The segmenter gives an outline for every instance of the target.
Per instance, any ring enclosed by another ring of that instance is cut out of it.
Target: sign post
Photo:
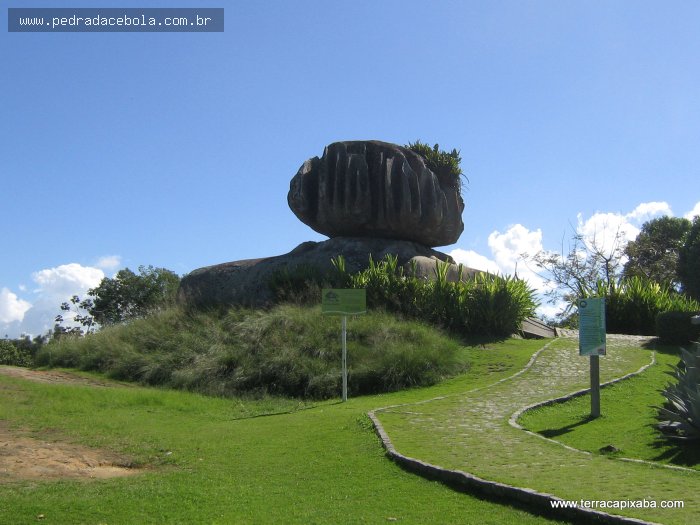
[[[366,289],[322,289],[322,313],[330,315],[342,315],[341,332],[342,360],[342,402],[347,401],[347,391],[348,387],[347,374],[347,315],[357,315],[366,313]]]
[[[588,298],[579,300],[578,306],[579,318],[579,356],[590,356],[591,412],[591,418],[596,418],[600,416],[600,385],[599,356],[606,354],[605,298]]]

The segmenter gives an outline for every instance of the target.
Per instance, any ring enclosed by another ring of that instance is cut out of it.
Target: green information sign
[[[579,355],[584,356],[598,356],[606,354],[606,334],[605,311],[605,298],[588,298],[579,300],[578,306],[579,316]]]
[[[356,315],[366,313],[366,289],[322,289],[322,313],[334,315]]]

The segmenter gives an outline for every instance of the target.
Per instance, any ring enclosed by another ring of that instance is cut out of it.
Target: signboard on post
[[[579,356],[589,356],[590,360],[591,408],[591,418],[600,417],[600,385],[599,356],[606,354],[605,298],[588,298],[579,300],[578,304],[579,318]]]
[[[357,315],[366,313],[366,289],[322,289],[322,313],[332,315],[342,315],[341,335],[342,355],[342,401],[347,401],[347,315]]]
[[[322,289],[322,313],[334,315],[356,315],[366,313],[366,289]]]
[[[578,306],[579,318],[579,355],[584,356],[598,356],[606,354],[606,334],[605,311],[605,298],[588,298],[579,300]]]

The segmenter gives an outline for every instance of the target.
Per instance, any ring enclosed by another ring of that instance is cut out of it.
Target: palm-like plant
[[[662,392],[667,401],[663,407],[658,407],[658,427],[666,438],[687,441],[700,439],[700,344],[695,343],[691,351],[681,348],[681,363],[673,368],[671,374],[678,381],[674,384],[669,384]]]

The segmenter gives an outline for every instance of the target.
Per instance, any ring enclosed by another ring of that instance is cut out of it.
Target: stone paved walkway
[[[687,506],[680,515],[665,509],[626,510],[624,514],[645,520],[663,523],[700,523],[700,473],[681,471],[615,460],[568,449],[513,427],[508,422],[512,415],[524,407],[589,387],[589,359],[578,356],[577,339],[561,338],[548,344],[526,370],[515,376],[491,386],[462,394],[413,404],[385,408],[375,411],[396,450],[401,454],[449,469],[464,471],[482,478],[555,495],[563,499],[580,500],[656,500],[684,500]],[[650,362],[650,352],[639,347],[647,338],[624,336],[608,336],[608,356],[601,357],[601,381],[608,381],[635,371]],[[650,480],[640,489],[639,479]]]

